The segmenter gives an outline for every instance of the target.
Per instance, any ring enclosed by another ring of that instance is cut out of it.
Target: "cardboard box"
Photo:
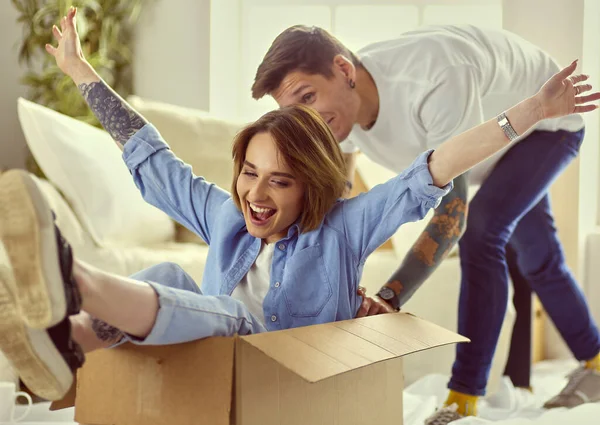
[[[409,314],[398,313],[240,337],[217,337],[189,343],[167,346],[126,346],[92,353],[78,374],[75,402],[75,419],[78,423],[93,425],[231,425],[327,425],[402,424],[402,392],[404,388],[402,356],[439,346],[469,340]],[[73,405],[73,400],[62,400],[60,406]]]

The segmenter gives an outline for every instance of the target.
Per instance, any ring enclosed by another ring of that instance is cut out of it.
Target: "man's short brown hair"
[[[356,67],[360,66],[360,60],[338,40],[324,29],[313,26],[295,25],[285,30],[275,39],[258,68],[252,88],[252,95],[254,99],[259,99],[277,89],[286,75],[294,71],[300,71],[311,75],[320,74],[330,79],[333,75],[332,68],[334,56],[340,54],[351,60]]]
[[[251,140],[256,134],[266,132],[270,134],[276,145],[279,153],[297,179],[305,184],[304,206],[300,219],[300,227],[302,232],[314,230],[320,225],[326,214],[345,191],[346,171],[342,153],[336,140],[328,126],[316,111],[305,106],[297,105],[282,108],[269,112],[245,128],[236,136],[233,146],[234,173],[231,193],[235,203],[241,210],[241,202],[237,192],[237,181],[244,164],[247,148]]]

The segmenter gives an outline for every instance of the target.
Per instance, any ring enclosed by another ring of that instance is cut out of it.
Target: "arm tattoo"
[[[461,237],[466,225],[467,209],[467,183],[466,178],[464,174],[454,179],[454,189],[443,198],[434,215],[420,236],[404,259],[397,271],[391,276],[386,285],[391,288],[399,295],[398,300],[400,306],[407,302],[417,290],[447,256]]]
[[[120,341],[124,335],[120,330],[116,328],[97,318],[92,318],[92,328],[99,340],[106,342],[112,342],[116,343]]]
[[[114,140],[123,145],[139,130],[146,124],[145,119],[134,110],[109,87],[102,81],[87,84],[83,83],[78,86],[91,110]]]

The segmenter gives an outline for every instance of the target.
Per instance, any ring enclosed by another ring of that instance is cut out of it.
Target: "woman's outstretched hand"
[[[57,48],[47,43],[45,48],[55,59],[58,66],[65,74],[71,76],[74,71],[81,63],[85,61],[76,27],[76,23],[77,9],[72,6],[67,15],[62,18],[60,22],[60,30],[55,24],[52,29],[53,36],[58,43]]]
[[[583,113],[592,111],[598,108],[597,104],[591,103],[600,99],[600,92],[596,92],[588,95],[581,95],[592,90],[591,84],[580,84],[588,80],[589,76],[581,74],[576,75],[572,75],[577,66],[577,61],[575,61],[553,76],[546,82],[535,96],[538,102],[542,119],[554,118],[576,113]]]

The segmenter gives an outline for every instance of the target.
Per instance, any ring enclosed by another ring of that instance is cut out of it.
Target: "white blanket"
[[[510,380],[505,377],[496,393],[480,402],[478,417],[464,418],[453,423],[457,425],[482,425],[486,424],[503,425],[558,425],[566,424],[589,425],[600,423],[600,403],[583,405],[570,410],[564,409],[546,410],[542,408],[544,402],[557,394],[566,384],[566,375],[578,366],[574,361],[549,361],[540,363],[535,366],[532,379],[533,393],[525,390],[514,388]],[[416,382],[405,390],[404,397],[404,411],[405,425],[423,425],[424,421],[447,396],[446,385],[449,377],[441,375],[429,375]]]
[[[481,402],[479,409],[480,416],[476,418],[466,418],[453,423],[457,425],[486,425],[492,423],[496,425],[561,425],[565,424],[596,425],[600,422],[600,403],[584,405],[570,410],[564,409],[545,410],[541,408],[544,402],[559,392],[566,383],[565,376],[578,365],[572,361],[551,361],[539,363],[535,366],[532,381],[534,390],[533,394],[513,387],[506,378],[496,393]],[[441,375],[428,375],[408,387],[404,394],[404,425],[423,425],[424,421],[447,396],[446,384],[449,377]],[[73,424],[73,408],[55,412],[48,412],[49,403],[36,404],[22,425],[47,425],[54,424],[58,425]],[[16,415],[23,411],[23,407],[18,405]]]

